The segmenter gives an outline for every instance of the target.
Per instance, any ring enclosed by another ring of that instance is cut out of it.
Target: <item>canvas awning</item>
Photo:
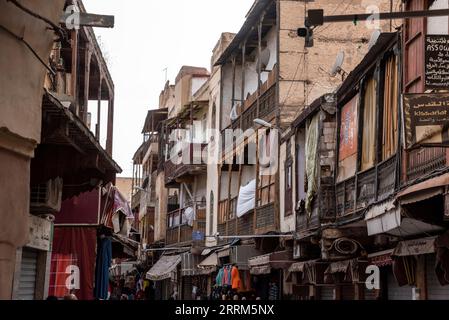
[[[426,238],[416,239],[399,242],[399,243],[392,253],[392,256],[401,257],[407,256],[418,255],[430,254],[435,252],[435,243],[436,237],[428,237]]]
[[[374,253],[368,254],[368,259],[370,263],[371,264],[380,267],[391,265],[393,261],[391,256],[394,250],[390,249],[391,250],[386,250]]]
[[[216,271],[217,267],[219,262],[217,253],[214,252],[206,258],[200,263],[198,265],[198,269],[200,269],[200,273],[203,274],[211,274],[211,273]]]
[[[248,262],[251,274],[256,275],[267,274],[271,273],[271,269],[287,269],[295,262],[291,260],[292,252],[290,251],[281,251],[275,252],[269,254],[263,255],[248,259]]]
[[[391,200],[375,205],[368,210],[365,216],[368,234],[369,236],[386,233],[395,236],[411,236],[423,233],[424,232],[433,232],[442,230],[441,226],[434,225],[409,217],[404,217],[401,205],[395,203],[395,200]]]
[[[327,276],[337,275],[339,274],[343,275],[342,281],[348,282],[357,283],[363,280],[366,276],[366,267],[369,262],[361,258],[355,258],[350,260],[340,261],[330,263],[324,273]]]
[[[150,270],[146,273],[146,278],[153,281],[159,281],[171,278],[173,273],[182,260],[181,255],[174,255],[172,256],[162,256]]]
[[[402,204],[406,200],[413,196],[420,197],[419,193],[421,193],[424,191],[430,191],[427,189],[432,189],[429,194],[427,198],[419,200],[420,201],[427,199],[436,195],[442,191],[441,187],[449,185],[449,173],[447,173],[442,175],[411,186],[399,192],[396,198],[400,200]],[[436,194],[434,193],[432,196],[432,192],[438,192]]]
[[[351,264],[351,260],[347,260],[345,261],[340,261],[331,263],[328,267],[325,272],[326,274],[347,273]]]
[[[305,262],[296,262],[298,263],[293,263],[288,270],[290,273],[297,272],[303,273],[305,268]]]

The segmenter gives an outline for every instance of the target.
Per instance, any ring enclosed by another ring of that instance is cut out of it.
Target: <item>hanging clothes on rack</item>
[[[224,269],[225,268],[220,268],[220,269],[216,277],[216,284],[218,287],[222,287],[223,285]]]
[[[223,269],[223,286],[225,286],[229,285],[231,279],[229,278],[231,278],[231,274],[230,274],[228,266],[224,266]]]
[[[237,267],[235,266],[233,266],[231,270],[231,277],[232,289],[234,290],[241,291],[242,287],[242,283],[240,277],[239,271]]]
[[[228,265],[227,268],[228,272],[228,276],[226,285],[230,286],[231,288],[232,286],[232,270],[233,266],[232,265]]]

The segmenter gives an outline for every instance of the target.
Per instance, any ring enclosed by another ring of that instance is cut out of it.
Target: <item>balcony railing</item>
[[[205,208],[197,208],[200,206],[196,204],[191,207],[196,211],[196,213],[192,225],[189,225],[184,214],[187,208],[178,209],[167,214],[167,220],[166,243],[167,245],[182,244],[193,243],[191,244],[199,245],[204,244],[204,238],[206,230],[206,212]]]
[[[337,184],[335,189],[336,205],[336,216],[339,218],[350,215],[357,212],[360,212],[372,204],[387,199],[395,190],[397,186],[397,156],[393,157],[366,171],[357,173],[355,176]]]
[[[219,201],[219,212],[227,209],[224,219],[223,216],[218,220],[220,221],[217,227],[217,231],[220,235],[231,236],[235,236],[252,235],[256,233],[263,233],[271,231],[276,231],[276,217],[274,203],[267,204],[257,208],[251,211],[245,215],[239,218],[234,214],[232,208],[236,208],[237,197],[229,201],[229,210],[227,210],[228,207],[228,200]]]
[[[442,168],[446,166],[446,148],[433,148],[429,147],[425,148],[413,150],[408,153],[407,170],[407,180],[413,180],[417,178],[422,177],[438,169]]]
[[[202,159],[202,155],[204,151],[208,144],[202,144],[192,143],[178,153],[178,156],[179,157],[167,160],[164,165],[165,173],[165,181],[166,185],[171,184],[176,182],[176,179],[182,177],[186,175],[193,175],[203,173],[206,171],[207,165]]]

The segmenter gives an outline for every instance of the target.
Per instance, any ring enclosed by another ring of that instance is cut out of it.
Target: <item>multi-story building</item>
[[[72,6],[76,6],[81,15],[87,15],[81,0],[57,2],[50,5],[32,2],[2,4],[1,17],[6,38],[1,40],[4,49],[7,65],[1,64],[2,74],[12,81],[2,84],[2,95],[5,126],[8,145],[23,155],[14,161],[16,169],[20,168],[16,178],[21,181],[22,192],[14,186],[3,189],[15,192],[6,203],[15,203],[16,210],[5,209],[1,212],[15,213],[7,230],[2,230],[1,236],[9,237],[10,248],[14,247],[14,260],[2,255],[2,261],[8,261],[9,271],[1,270],[2,277],[9,280],[1,285],[1,298],[26,299],[45,299],[49,292],[50,283],[56,283],[51,278],[50,267],[55,264],[54,257],[60,253],[78,256],[77,265],[88,278],[82,277],[82,288],[75,288],[74,292],[82,299],[93,298],[93,278],[97,253],[97,231],[104,225],[101,220],[104,207],[100,208],[101,191],[115,183],[115,175],[122,171],[112,158],[113,116],[114,86],[92,28],[82,23],[73,29],[62,19]],[[100,140],[100,118],[96,122],[95,134],[90,131],[91,124],[89,101],[95,102],[99,115],[103,100],[108,101],[106,141],[102,146]],[[2,168],[14,173],[8,166],[15,153],[10,153],[9,158],[2,160]],[[28,155],[20,145],[22,133],[27,140]],[[23,243],[15,249],[15,241],[22,231]],[[10,98],[22,101],[20,105],[11,109]],[[69,221],[70,227],[54,226],[61,221]],[[29,43],[41,61],[21,42]],[[59,281],[65,284],[66,270],[62,270]],[[39,16],[51,18],[54,23],[50,24]],[[78,208],[68,206],[75,198]],[[108,275],[104,269],[96,276]],[[29,15],[28,10],[40,14],[36,16]],[[69,288],[63,288],[61,294],[70,292]],[[15,225],[15,219],[21,218],[20,225]],[[69,237],[78,232],[79,239]],[[10,66],[15,70],[8,77]],[[96,297],[106,297],[104,291]],[[8,272],[12,270],[13,280]],[[21,94],[27,95],[20,99]]]
[[[28,182],[30,178],[30,165],[36,146],[40,141],[42,93],[46,68],[42,63],[33,56],[20,38],[28,42],[39,56],[46,57],[50,56],[54,35],[54,30],[49,29],[47,23],[38,19],[30,19],[30,16],[12,3],[2,2],[0,6],[0,20],[2,27],[0,34],[0,41],[2,45],[2,54],[0,60],[0,68],[1,72],[0,83],[2,90],[0,100],[0,161],[2,163],[0,171],[1,201],[0,217],[3,222],[0,228],[0,299],[11,299],[13,290],[13,280],[17,249],[28,243],[29,225],[30,187]],[[58,24],[64,5],[64,0],[50,2],[44,1],[25,1],[24,5],[39,14],[46,17],[55,24]],[[22,34],[25,29],[27,34]]]
[[[447,157],[444,145],[444,129],[438,124],[431,129],[425,119],[426,114],[446,98],[440,91],[445,85],[432,86],[432,64],[425,63],[426,43],[434,38],[447,39],[447,17],[404,19],[398,32],[381,34],[360,63],[348,76],[341,86],[318,99],[294,121],[291,134],[285,136],[283,148],[297,150],[285,161],[293,177],[285,174],[285,190],[291,190],[288,186],[293,185],[293,195],[285,194],[284,206],[295,211],[296,228],[294,258],[299,260],[288,269],[292,274],[293,292],[297,299],[347,300],[360,299],[410,300],[445,299],[449,296],[447,277],[447,215],[445,190],[447,186]],[[447,1],[422,2],[411,0],[404,3],[403,10],[408,11],[447,8]],[[364,280],[377,269],[376,286],[367,287]],[[415,117],[425,117],[418,121]]]
[[[241,265],[267,283],[274,279],[280,287],[285,287],[284,293],[291,293],[290,286],[285,283],[287,267],[291,261],[292,234],[295,230],[294,206],[286,206],[282,198],[293,193],[291,158],[287,153],[295,154],[291,145],[280,148],[281,132],[287,131],[292,122],[306,110],[316,98],[341,84],[341,77],[331,77],[331,70],[338,55],[344,54],[350,57],[340,66],[342,70],[352,70],[366,53],[373,29],[357,27],[352,23],[326,26],[315,30],[312,47],[297,35],[297,30],[305,20],[305,14],[308,9],[322,8],[326,12],[364,12],[370,4],[363,1],[353,1],[345,5],[331,1],[316,1],[312,2],[259,0],[255,2],[248,14],[245,23],[216,63],[221,69],[221,90],[219,127],[221,131],[221,160],[218,171],[218,186],[217,231],[219,242],[224,244],[228,238],[241,238],[255,247],[262,253],[269,253],[275,250],[282,250],[271,257],[263,256]],[[379,10],[390,10],[390,1],[375,2]],[[375,27],[383,30],[392,28],[390,22],[384,22]],[[275,264],[276,258],[286,263]],[[284,186],[284,180],[290,181],[288,185]],[[244,134],[239,136],[238,130]]]

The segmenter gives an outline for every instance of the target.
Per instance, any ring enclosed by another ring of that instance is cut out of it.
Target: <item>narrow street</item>
[[[230,1],[208,0],[125,1],[115,0],[0,0],[0,300],[79,300],[210,301],[195,309],[193,304],[178,304],[172,315],[206,317],[217,312],[211,302],[240,301],[242,308],[223,308],[222,314],[280,315],[278,301],[336,300],[340,301],[449,300],[449,0],[246,0]],[[244,300],[266,303],[244,309]]]

